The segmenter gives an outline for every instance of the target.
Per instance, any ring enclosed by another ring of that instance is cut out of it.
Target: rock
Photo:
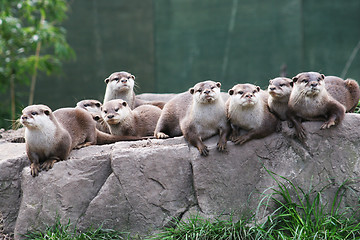
[[[347,113],[343,123],[336,127],[320,131],[321,122],[305,122],[304,126],[308,133],[308,138],[304,144],[293,137],[293,131],[284,122],[282,132],[273,134],[263,139],[253,140],[240,146],[228,142],[227,153],[219,153],[216,149],[217,136],[206,141],[211,153],[208,157],[200,156],[198,150],[186,143],[182,137],[163,140],[154,139],[132,142],[120,142],[115,144],[100,146],[92,146],[72,151],[69,159],[55,164],[54,168],[34,178],[30,175],[29,163],[25,153],[25,145],[0,141],[0,175],[1,181],[0,210],[4,216],[6,232],[15,231],[16,239],[28,230],[37,228],[41,229],[55,222],[57,215],[64,224],[70,220],[80,230],[101,225],[104,227],[141,234],[148,234],[162,227],[171,225],[173,219],[181,219],[197,212],[204,217],[211,217],[220,214],[246,213],[256,210],[258,205],[270,188],[277,185],[275,179],[287,184],[282,178],[269,175],[268,170],[281,175],[306,191],[311,187],[317,190],[324,189],[323,202],[331,201],[339,186],[349,179],[352,191],[344,190],[343,206],[355,206],[358,200],[360,169],[360,133],[356,130],[360,124],[360,115]],[[263,208],[258,217],[263,217],[270,210]]]

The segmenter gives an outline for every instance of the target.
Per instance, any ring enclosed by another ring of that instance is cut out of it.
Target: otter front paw
[[[209,151],[207,147],[208,146],[203,145],[205,146],[198,147],[198,149],[201,155],[206,157],[207,156],[209,155]]]
[[[217,147],[218,151],[222,152],[226,150],[226,142],[218,142]]]
[[[40,164],[36,163],[31,163],[30,167],[31,171],[31,175],[34,177],[38,176],[38,175],[40,171]]]
[[[240,144],[241,145],[248,141],[250,138],[246,135],[242,135],[244,136],[241,136],[237,138],[233,141],[235,145],[236,144]]]
[[[168,138],[170,137],[166,134],[161,132],[159,132],[155,134],[155,137],[158,139],[163,139]]]
[[[47,160],[43,163],[41,165],[41,169],[47,171],[53,167],[57,160],[53,159],[48,159],[50,160]]]
[[[336,121],[328,121],[326,122],[322,125],[320,129],[322,130],[327,128],[331,128],[329,127],[336,125],[335,122]]]

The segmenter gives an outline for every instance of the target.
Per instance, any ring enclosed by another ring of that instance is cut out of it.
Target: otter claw
[[[199,151],[201,155],[206,157],[207,156],[209,155],[209,151],[207,147],[208,146],[203,146],[205,147],[199,148]]]
[[[323,129],[330,128],[330,127],[335,125],[335,122],[333,121],[329,121],[331,122],[326,122],[322,125],[320,129],[323,130]]]
[[[161,132],[159,132],[155,134],[155,137],[158,139],[163,139],[168,138],[170,137],[166,134]]]
[[[32,163],[30,166],[31,171],[31,175],[34,177],[38,176],[38,175],[40,171],[40,165],[35,163]]]

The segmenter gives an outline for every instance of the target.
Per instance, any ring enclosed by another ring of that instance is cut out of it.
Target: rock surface
[[[339,186],[350,178],[351,190],[346,190],[343,205],[353,206],[357,204],[360,187],[359,183],[360,171],[360,132],[356,130],[360,124],[360,114],[347,114],[342,124],[334,128],[319,131],[322,122],[305,122],[304,126],[308,133],[308,138],[304,144],[293,138],[293,132],[284,122],[282,132],[273,134],[263,139],[253,140],[241,146],[234,145],[229,141],[227,153],[219,153],[216,149],[217,136],[204,142],[209,146],[210,153],[209,157],[202,157],[194,147],[189,147],[182,137],[164,140],[155,139],[133,142],[123,142],[102,146],[92,146],[72,151],[68,160],[54,164],[54,168],[34,178],[30,175],[29,162],[26,156],[24,143],[10,143],[0,138],[0,210],[3,214],[6,232],[14,232],[17,239],[29,229],[40,228],[53,224],[57,216],[66,224],[69,220],[80,230],[101,225],[106,228],[111,228],[134,233],[147,234],[159,228],[170,225],[173,218],[181,219],[195,211],[208,217],[219,214],[244,213],[256,209],[265,190],[276,185],[275,180],[267,173],[267,169],[287,178],[306,191],[312,186],[318,190],[326,186],[323,201],[331,200]]]

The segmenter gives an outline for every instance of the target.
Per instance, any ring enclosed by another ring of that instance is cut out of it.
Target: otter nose
[[[269,89],[272,91],[276,89],[275,87],[270,87]]]
[[[114,115],[108,115],[107,118],[110,119],[114,118]]]
[[[248,93],[244,96],[247,98],[251,98],[253,95],[250,93]]]
[[[315,82],[311,83],[312,88],[313,87],[315,87],[319,84],[316,82]]]
[[[209,94],[210,92],[210,90],[205,90],[204,92],[205,94]]]
[[[21,116],[22,121],[23,120],[27,120],[28,118],[29,117],[22,115],[24,116]]]
[[[127,79],[121,79],[121,83],[127,83]]]

